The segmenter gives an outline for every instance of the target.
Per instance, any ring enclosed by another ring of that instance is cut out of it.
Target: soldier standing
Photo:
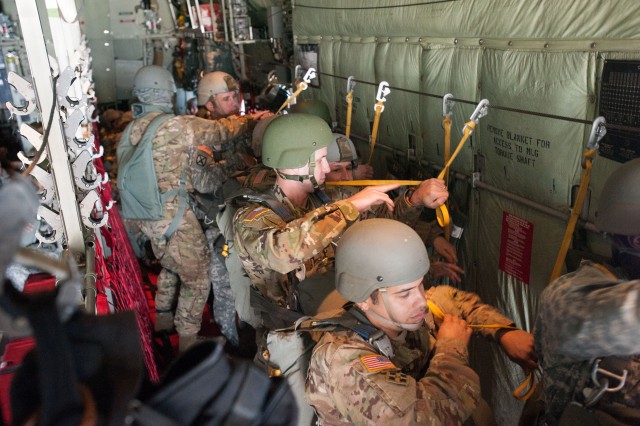
[[[150,238],[154,254],[159,260],[163,268],[158,277],[156,300],[156,330],[167,330],[175,327],[180,339],[180,350],[183,351],[197,340],[203,311],[209,292],[209,275],[210,255],[201,226],[187,200],[188,194],[196,190],[203,193],[212,192],[222,185],[230,173],[241,167],[244,162],[240,155],[230,156],[224,161],[214,158],[214,152],[220,144],[248,131],[249,118],[240,117],[210,121],[191,116],[174,116],[172,103],[176,87],[171,73],[159,66],[145,66],[135,74],[133,93],[139,101],[131,105],[135,119],[124,132],[118,147],[118,187],[120,191],[123,217],[135,220],[143,233]],[[152,161],[145,168],[147,156],[138,153],[141,162],[132,167],[131,159],[136,147],[146,139]],[[151,212],[151,203],[139,203],[135,198],[148,196],[160,193],[155,201],[155,212]],[[124,173],[125,167],[133,172]]]
[[[640,158],[624,164],[611,175],[604,185],[597,210],[595,223],[598,229],[606,234],[612,246],[612,262],[618,269],[584,260],[576,271],[560,277],[550,284],[541,295],[535,330],[537,351],[543,368],[545,410],[538,424],[558,425],[625,424],[640,424]]]

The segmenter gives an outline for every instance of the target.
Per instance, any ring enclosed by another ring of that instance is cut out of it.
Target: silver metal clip
[[[91,190],[79,204],[81,217],[83,224],[88,227],[95,229],[104,226],[108,221],[109,214],[104,209],[98,193],[94,190]]]
[[[349,76],[347,79],[347,93],[351,92],[353,91],[356,84],[354,76]]]
[[[379,84],[376,96],[376,101],[382,103],[386,102],[386,96],[390,94],[391,90],[390,90],[388,82],[382,80]],[[380,105],[379,106],[377,102],[374,106],[374,112],[380,110],[381,114],[384,110],[384,105]]]
[[[15,88],[18,93],[25,99],[26,103],[24,106],[14,106],[12,102],[7,102],[6,106],[13,115],[28,115],[36,109],[37,105],[36,96],[32,84],[19,75],[12,71],[9,71],[7,79],[8,83]]]
[[[36,166],[31,170],[30,175],[36,178],[38,182],[43,189],[39,193],[41,203],[49,204],[53,200],[54,192],[54,184],[52,175],[41,168]]]
[[[593,122],[587,146],[587,149],[592,149],[598,151],[599,147],[599,143],[606,134],[607,133],[606,126],[606,120],[603,116],[599,116]]]
[[[477,126],[479,119],[487,115],[488,113],[489,101],[486,99],[482,99],[470,117],[470,121],[474,121]],[[469,126],[465,124],[463,131],[467,129]],[[473,129],[470,130],[473,131]]]
[[[26,138],[36,151],[40,150],[43,143],[43,135],[34,129],[26,123],[23,122],[20,126],[19,130],[22,136]],[[31,164],[32,161],[26,157],[26,155],[22,152],[18,152],[17,156],[23,164],[27,165]],[[36,164],[40,164],[46,157],[46,153],[43,151],[39,158],[35,159]]]
[[[68,109],[77,109],[87,107],[87,98],[86,94],[82,94],[80,98],[71,98],[69,92],[77,78],[76,73],[71,67],[67,67],[58,78],[56,85],[56,92],[60,106],[63,106]]]
[[[455,102],[451,99],[453,99],[454,95],[450,93],[448,93],[443,96],[443,116],[447,116],[452,114],[451,108],[455,105]]]
[[[50,244],[61,240],[64,235],[64,230],[61,215],[48,207],[41,204],[38,210],[37,218],[45,221],[51,228],[51,232],[47,235],[43,235],[40,229],[37,230],[35,236],[40,243],[48,243]]]
[[[103,183],[103,178],[96,170],[93,160],[102,156],[103,154],[103,148],[101,145],[99,154],[92,154],[88,149],[82,149],[77,157],[73,160],[72,169],[76,186],[82,190],[86,191],[95,189]]]
[[[315,79],[317,76],[317,74],[315,68],[309,68],[305,74],[302,80],[308,84],[312,83],[311,82],[311,80]]]

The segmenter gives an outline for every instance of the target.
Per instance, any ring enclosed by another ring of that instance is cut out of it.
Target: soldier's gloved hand
[[[467,322],[461,318],[450,314],[445,314],[443,320],[436,337],[437,340],[449,338],[462,341],[467,346],[472,332],[471,328],[467,326]]]
[[[537,358],[534,347],[534,335],[518,328],[518,330],[509,330],[502,335],[499,341],[500,344],[507,356],[514,362],[520,365],[527,374],[532,370],[537,367]]]
[[[360,213],[367,211],[370,207],[382,204],[386,204],[389,211],[392,212],[394,207],[394,203],[386,193],[386,192],[397,188],[400,186],[396,184],[392,184],[388,185],[369,186],[345,200],[352,203]]]
[[[446,186],[444,180],[432,178],[424,181],[418,186],[412,194],[410,200],[413,205],[420,206],[425,206],[434,209],[443,204],[448,199],[449,194]]]

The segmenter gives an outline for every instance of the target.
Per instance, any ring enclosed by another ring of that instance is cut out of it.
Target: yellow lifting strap
[[[551,282],[558,278],[561,274],[562,269],[575,228],[577,221],[582,209],[589,184],[593,160],[597,154],[597,151],[590,149],[584,152],[583,172],[580,184],[574,204],[569,219],[561,245],[556,260],[549,282]]]
[[[452,121],[450,108],[455,104],[452,100],[453,95],[449,93],[443,96],[443,118],[444,140],[443,165],[449,161],[451,152],[451,127]],[[451,235],[451,224],[449,223],[444,227],[445,237],[447,241],[450,241]],[[445,185],[448,186],[448,173],[444,176]],[[444,206],[448,209],[449,205],[449,201],[448,199]]]
[[[512,394],[516,399],[523,400],[527,400],[535,392],[536,386],[536,379],[535,372],[531,371],[522,383],[514,390]],[[467,326],[471,328],[487,328],[510,329],[517,330],[517,327],[501,324],[468,324]],[[427,300],[427,306],[430,312],[438,319],[444,319],[445,314],[434,302]]]
[[[346,97],[347,105],[346,121],[345,130],[345,135],[348,139],[350,136],[352,116],[353,94],[353,89],[355,85],[354,76],[349,76],[347,80],[347,93]]]
[[[438,179],[443,179],[448,173],[450,166],[459,153],[469,137],[475,129],[478,123],[480,118],[484,117],[488,112],[489,102],[487,99],[482,99],[472,114],[469,121],[465,125],[463,131],[463,135],[456,149],[446,163],[440,174],[438,175]],[[445,204],[444,204],[436,208],[436,214],[439,225],[444,228],[448,227],[450,223],[450,218],[448,210]],[[442,100],[449,99],[449,95],[446,95]]]
[[[396,184],[402,186],[418,186],[423,182],[418,180],[351,180],[347,181],[337,181],[325,182],[325,185],[330,186],[372,186],[389,185]]]
[[[386,102],[386,97],[390,92],[389,86],[386,81],[382,81],[379,85],[376,97],[376,103],[374,106],[375,115],[372,130],[370,142],[370,154],[368,159],[367,164],[371,164],[371,160],[373,155],[378,131],[380,116],[384,109],[384,102]]]
[[[582,163],[583,171],[579,187],[574,204],[572,208],[563,239],[561,245],[549,282],[550,283],[559,277],[562,269],[575,228],[577,221],[582,209],[587,192],[591,175],[592,163],[598,152],[599,142],[606,134],[606,120],[601,116],[595,119],[592,126],[587,146],[583,154],[583,159]]]
[[[312,79],[316,78],[316,72],[314,68],[309,68],[303,78],[303,81],[297,82],[296,90],[281,106],[276,112],[275,114],[279,113],[296,98],[303,91],[307,89]]]

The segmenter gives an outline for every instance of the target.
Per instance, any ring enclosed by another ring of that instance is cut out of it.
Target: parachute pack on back
[[[166,121],[175,116],[171,114],[160,114],[150,122],[138,144],[132,145],[130,138],[131,130],[135,121],[130,124],[124,131],[117,148],[118,170],[118,181],[117,185],[121,202],[121,213],[124,218],[134,220],[159,220],[163,218],[163,212],[162,201],[168,196],[176,194],[160,194],[152,157],[153,139],[159,127]]]

